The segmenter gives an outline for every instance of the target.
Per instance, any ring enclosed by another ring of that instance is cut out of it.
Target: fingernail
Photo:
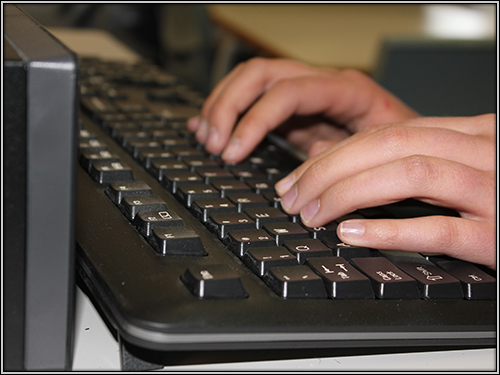
[[[361,224],[353,222],[345,221],[347,222],[341,222],[339,226],[340,226],[340,234],[342,237],[349,238],[357,238],[361,237],[364,233],[365,231],[365,227]]]
[[[219,134],[216,128],[215,127],[211,127],[209,131],[207,140],[206,145],[208,147],[212,147],[212,148],[216,146],[219,140]]]
[[[187,123],[187,127],[190,132],[195,133],[197,130],[201,121],[201,117],[197,116],[189,119],[188,119]]]
[[[295,201],[297,196],[298,191],[297,189],[297,185],[295,185],[282,197],[281,202],[281,204],[285,211],[289,211],[289,210]]]
[[[275,189],[279,196],[283,195],[288,191],[295,181],[295,176],[293,172],[286,177],[277,182],[275,186]]]
[[[209,126],[207,121],[205,120],[201,120],[198,126],[198,128],[196,134],[196,138],[198,142],[204,144],[206,140],[209,130]]]
[[[235,160],[238,153],[240,146],[240,140],[237,138],[231,138],[231,139],[225,149],[221,156],[224,161],[231,162]]]
[[[312,220],[317,213],[320,207],[320,203],[319,199],[316,199],[306,205],[301,211],[300,214],[302,221],[306,224]]]

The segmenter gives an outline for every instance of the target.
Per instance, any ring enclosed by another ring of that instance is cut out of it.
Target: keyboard
[[[82,59],[79,66],[80,100],[79,167],[77,173],[77,269],[85,288],[123,342],[146,351],[341,348],[439,347],[470,348],[496,346],[496,306],[497,284],[494,272],[478,265],[438,255],[387,251],[349,246],[337,239],[336,230],[340,221],[354,217],[398,217],[412,202],[357,211],[319,228],[306,228],[297,216],[290,216],[282,210],[273,185],[303,161],[298,153],[279,137],[270,134],[247,159],[237,165],[225,165],[218,155],[209,155],[186,128],[186,120],[199,113],[204,97],[188,84],[148,62],[130,64],[93,59]]]

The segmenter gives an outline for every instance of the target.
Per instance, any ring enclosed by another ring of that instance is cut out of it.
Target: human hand
[[[289,60],[256,58],[240,64],[226,77],[220,82],[209,96],[203,106],[200,117],[192,119],[188,122],[189,131],[196,132],[197,142],[204,143],[207,151],[216,154],[222,153],[222,159],[233,164],[244,159],[265,136],[268,132],[280,126],[288,140],[304,149],[308,150],[315,141],[322,139],[338,142],[352,134],[374,124],[394,122],[417,117],[416,113],[360,72],[349,70],[343,71],[315,68]],[[295,123],[300,122],[300,126],[291,126],[289,121]]]
[[[495,167],[496,145],[495,141],[496,115],[484,115],[470,118],[418,118],[394,124],[372,126],[329,148],[306,161],[288,176],[276,184],[276,190],[282,198],[282,207],[290,214],[300,214],[303,223],[312,227],[318,227],[358,209],[388,204],[408,198],[414,198],[424,202],[457,210],[461,217],[434,216],[406,219],[347,220],[341,223],[338,229],[339,239],[348,244],[386,250],[394,249],[421,252],[439,253],[496,268],[496,240],[495,207],[496,190]]]

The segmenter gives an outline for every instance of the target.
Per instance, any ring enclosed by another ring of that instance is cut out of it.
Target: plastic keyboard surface
[[[124,340],[140,347],[158,350],[182,350],[331,347],[458,346],[470,347],[495,345],[497,283],[491,272],[469,263],[434,255],[385,251],[347,246],[336,237],[336,227],[343,217],[321,228],[306,228],[298,218],[283,213],[273,185],[302,162],[293,153],[271,137],[262,143],[248,159],[237,165],[224,165],[219,157],[207,154],[186,129],[186,119],[198,113],[204,98],[173,76],[149,64],[131,65],[84,59],[80,66],[81,109],[79,151],[77,233],[79,272],[94,297]],[[390,217],[390,210],[379,208],[352,213],[348,216]]]

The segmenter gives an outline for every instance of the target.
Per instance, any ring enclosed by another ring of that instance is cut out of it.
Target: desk
[[[307,358],[303,354],[286,360],[278,358],[265,360],[246,357],[243,361],[231,356],[231,360],[227,357],[220,359],[215,358],[209,353],[201,359],[194,357],[179,364],[163,367],[163,371],[242,371],[320,371],[407,371],[494,371],[496,367],[496,349],[461,350],[371,355],[345,356],[336,356],[333,348],[327,356],[324,350],[318,352],[323,354]],[[73,371],[113,371],[120,370],[120,352],[119,345],[87,296],[77,287],[75,337]],[[127,49],[127,47],[113,39],[109,34],[98,30],[83,30],[51,29],[50,31],[66,44],[76,53],[90,57],[98,56],[115,60],[134,60],[139,57]],[[90,41],[97,36],[99,40]]]
[[[310,4],[250,5],[208,5],[209,16],[213,22],[232,35],[253,46],[263,53],[271,57],[283,57],[298,60],[312,65],[342,68],[354,68],[367,72],[371,72],[376,63],[378,56],[379,44],[386,35],[413,36],[422,34],[424,29],[424,14],[423,5],[366,5]]]

